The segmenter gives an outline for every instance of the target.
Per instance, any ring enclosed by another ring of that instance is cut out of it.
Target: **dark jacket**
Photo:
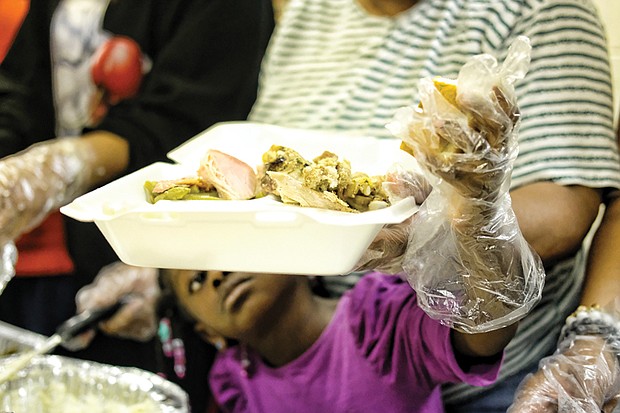
[[[130,164],[127,173],[157,161],[166,160],[167,152],[217,122],[245,119],[256,97],[260,64],[274,25],[271,0],[111,0],[103,21],[103,30],[133,38],[152,62],[151,70],[144,78],[137,96],[112,107],[96,129],[109,131],[125,138],[130,146]],[[5,156],[26,148],[34,143],[55,137],[56,124],[53,98],[50,50],[50,24],[59,0],[34,0],[12,47],[0,67],[0,156]],[[65,218],[68,247],[76,268],[74,291],[91,282],[102,267],[118,259],[95,225]],[[136,353],[145,354],[142,343],[125,343],[115,352],[114,340],[100,335],[86,352],[71,355],[109,363],[137,365],[153,370],[160,368],[151,364],[152,357],[146,355],[144,362],[136,361]],[[68,308],[63,311],[72,312],[73,301],[59,304]],[[127,350],[134,345],[135,351]]]

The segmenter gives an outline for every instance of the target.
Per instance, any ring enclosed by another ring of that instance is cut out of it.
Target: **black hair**
[[[174,290],[172,283],[172,270],[162,269],[159,273],[159,281],[161,290],[161,294],[157,304],[157,315],[161,318],[165,317],[177,319],[189,323],[195,324],[197,321],[191,314],[181,306]]]

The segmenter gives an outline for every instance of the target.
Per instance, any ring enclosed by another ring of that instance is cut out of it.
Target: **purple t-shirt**
[[[455,358],[450,338],[450,329],[429,317],[417,306],[415,294],[407,282],[398,277],[373,273],[362,278],[355,287],[341,298],[331,322],[319,338],[302,356],[279,368],[272,368],[265,364],[256,353],[237,346],[219,354],[211,371],[211,387],[218,403],[225,412],[245,413],[249,412],[264,413],[344,412],[437,413],[443,412],[439,386],[443,383],[463,381],[473,385],[487,385],[496,379],[501,360],[494,364],[473,366],[467,374],[460,368]]]

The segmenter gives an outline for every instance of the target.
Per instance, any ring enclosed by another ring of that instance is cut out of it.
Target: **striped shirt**
[[[515,85],[522,116],[519,134],[519,153],[512,175],[512,188],[539,181],[553,181],[563,185],[580,185],[596,188],[620,187],[620,167],[613,129],[613,106],[610,69],[604,29],[590,0],[421,0],[410,9],[394,17],[371,16],[353,0],[290,0],[273,37],[263,67],[258,99],[250,116],[250,120],[291,127],[317,129],[390,138],[386,125],[399,107],[418,104],[417,87],[420,78],[431,76],[456,77],[460,69],[474,54],[489,53],[502,62],[511,43],[519,34],[529,37],[533,48],[531,65],[524,79]],[[577,302],[584,269],[584,250],[578,255],[549,269],[542,302],[521,322],[517,336],[508,347],[500,378],[514,373],[553,350],[560,326]],[[480,390],[457,384],[445,389],[447,402],[457,401]],[[352,277],[325,281],[344,288]]]

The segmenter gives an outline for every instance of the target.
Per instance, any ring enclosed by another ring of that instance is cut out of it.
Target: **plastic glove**
[[[544,270],[540,259],[523,238],[511,207],[509,188],[513,162],[517,154],[516,134],[520,118],[513,83],[525,75],[529,62],[531,48],[528,39],[521,37],[515,41],[501,67],[490,55],[475,56],[460,71],[456,85],[431,79],[422,79],[420,83],[420,107],[399,109],[389,129],[403,140],[403,146],[414,155],[424,170],[433,190],[414,218],[403,265],[408,280],[417,293],[418,302],[427,314],[448,326],[467,333],[480,333],[504,327],[523,317],[540,298],[544,281]]]
[[[17,259],[17,250],[13,242],[7,242],[2,248],[0,252],[1,255],[0,260],[0,295],[1,295],[9,281],[12,279],[15,274],[15,266]]]
[[[552,412],[579,413],[612,412],[620,395],[620,321],[609,313],[595,310],[597,317],[590,317],[590,312],[581,309],[573,319],[569,318],[556,352],[551,356],[541,360],[538,371],[527,376],[520,385],[509,413]]]
[[[115,315],[99,324],[99,329],[109,335],[141,341],[147,341],[154,337],[158,327],[157,302],[161,292],[158,280],[158,270],[153,268],[130,266],[121,262],[115,262],[103,268],[92,283],[82,288],[76,296],[77,313],[92,310],[113,304],[121,298],[127,296],[127,301]],[[85,348],[94,337],[95,331],[89,331],[71,340],[65,347],[74,350]]]
[[[375,270],[391,274],[403,273],[402,263],[408,242],[412,217],[400,223],[384,225],[357,263],[354,271]],[[405,169],[396,163],[386,174],[383,186],[392,204],[408,197],[413,197],[418,205],[422,204],[433,188],[419,169]]]
[[[403,272],[402,263],[408,241],[412,218],[409,218],[401,223],[395,224],[386,224],[379,232],[357,263],[354,271],[377,270],[389,274],[397,274]]]
[[[14,240],[24,233],[39,225],[50,212],[62,206],[86,190],[87,183],[91,176],[91,160],[95,157],[76,143],[79,138],[62,138],[36,144],[23,151],[0,160],[0,246]]]

